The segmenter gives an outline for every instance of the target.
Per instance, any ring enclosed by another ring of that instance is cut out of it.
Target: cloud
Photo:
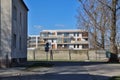
[[[38,29],[42,29],[44,27],[40,25],[34,25],[34,28]]]
[[[55,27],[65,27],[65,25],[63,24],[55,24]]]

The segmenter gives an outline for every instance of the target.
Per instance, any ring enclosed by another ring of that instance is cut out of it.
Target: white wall
[[[11,57],[10,58],[11,55],[11,42],[12,40],[11,35],[12,37],[11,33],[12,35],[11,30],[12,30],[11,23],[11,19],[12,21],[11,17],[11,13],[10,10],[11,12],[11,7],[13,7],[9,4],[11,4],[11,0],[1,0],[1,5],[0,3],[1,9],[1,26],[0,24],[1,28],[0,31],[1,29],[1,46],[2,44],[1,48],[1,52],[0,53],[3,59],[7,54],[10,59]]]

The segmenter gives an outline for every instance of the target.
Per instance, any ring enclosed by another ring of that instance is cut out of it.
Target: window
[[[85,41],[88,41],[88,38],[85,38]]]
[[[77,38],[77,41],[81,41],[81,38]]]
[[[83,32],[82,35],[82,37],[88,37],[88,32]]]
[[[79,44],[77,44],[77,48],[79,48]]]
[[[58,36],[62,36],[62,33],[58,32],[57,34]]]
[[[77,36],[79,36],[79,32],[78,31]]]
[[[64,43],[70,43],[71,40],[68,38],[64,38]]]
[[[22,25],[22,13],[20,11],[20,25]]]
[[[67,43],[67,39],[64,39],[64,43]]]
[[[77,45],[74,45],[74,49],[76,46]]]
[[[69,35],[69,33],[64,33],[64,37],[68,37]]]
[[[16,34],[13,34],[13,48],[16,48]]]
[[[40,37],[37,38],[40,39]]]
[[[21,36],[19,39],[19,50],[21,50]]]
[[[65,43],[64,48],[67,48],[67,44],[66,45]]]
[[[16,20],[17,20],[17,9],[14,5],[13,10],[13,19]]]
[[[52,40],[52,44],[54,42],[53,38]]]
[[[89,48],[89,45],[87,44],[85,44],[81,46],[83,47],[81,48],[85,49]]]
[[[74,33],[74,36],[76,36],[76,33]]]

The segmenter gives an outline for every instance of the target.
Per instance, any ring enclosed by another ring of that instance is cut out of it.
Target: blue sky
[[[75,16],[77,15],[77,9],[79,5],[78,0],[24,0],[29,9],[28,16],[28,35],[39,35],[40,31],[43,30],[54,30],[58,29],[56,30],[67,29],[75,29],[77,28],[76,24],[77,20]]]

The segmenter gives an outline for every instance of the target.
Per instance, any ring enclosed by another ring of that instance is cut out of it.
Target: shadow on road
[[[50,74],[43,74],[29,75],[20,75],[9,77],[0,77],[0,80],[108,80],[110,77],[95,75],[81,74],[58,74],[54,73],[56,74],[48,73]]]
[[[60,66],[58,67],[63,66],[87,66],[92,65],[105,64],[109,64],[111,63],[103,62],[91,62],[77,61],[28,61],[27,65],[28,64],[30,64],[28,65],[37,63],[40,64],[44,64],[42,63],[47,64],[51,64],[55,66]]]

